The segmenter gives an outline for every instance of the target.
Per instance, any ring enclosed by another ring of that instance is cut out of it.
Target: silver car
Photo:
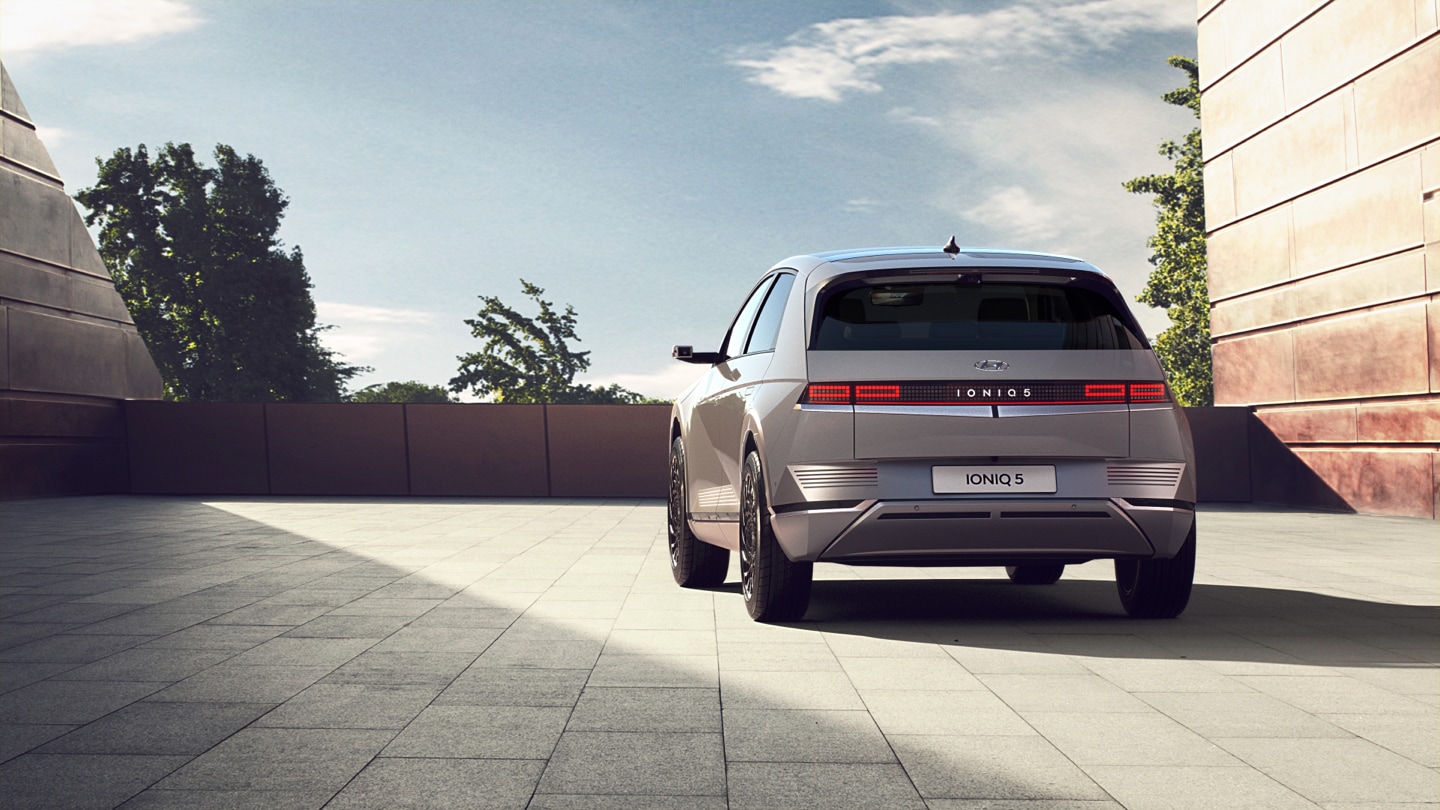
[[[673,574],[682,587],[711,587],[725,581],[731,549],[739,552],[744,603],[756,621],[797,621],[807,610],[814,564],[1004,567],[1014,583],[1041,585],[1058,581],[1066,565],[1113,558],[1121,604],[1132,617],[1167,618],[1182,613],[1190,595],[1196,552],[1194,455],[1188,423],[1168,392],[1164,372],[1112,281],[1091,264],[1064,256],[955,246],[953,239],[945,248],[907,247],[842,251],[794,257],[776,264],[751,291],[715,352],[675,346],[674,358],[711,367],[673,405],[667,530]]]

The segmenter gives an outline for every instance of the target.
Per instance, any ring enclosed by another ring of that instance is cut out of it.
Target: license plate
[[[935,494],[1008,493],[1054,493],[1056,489],[1055,470],[1053,466],[932,466],[932,489]]]

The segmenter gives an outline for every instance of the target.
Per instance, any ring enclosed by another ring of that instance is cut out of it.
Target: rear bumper
[[[1063,499],[931,499],[921,500],[873,500],[821,509],[787,511],[772,516],[772,528],[787,556],[796,561],[825,561],[859,564],[948,565],[1002,565],[1045,560],[1076,563],[1094,559],[1124,557],[1169,558],[1178,552],[1194,520],[1194,509],[1178,505],[1138,505],[1119,498]]]

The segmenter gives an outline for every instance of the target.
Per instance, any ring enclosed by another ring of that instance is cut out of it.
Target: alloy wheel
[[[758,553],[758,538],[760,533],[757,484],[754,476],[746,475],[742,480],[740,550],[739,548],[742,594],[747,603],[754,600],[754,570]]]

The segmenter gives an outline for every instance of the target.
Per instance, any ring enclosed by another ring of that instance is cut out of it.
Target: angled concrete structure
[[[128,491],[123,400],[160,398],[161,378],[112,281],[7,72],[0,65],[0,498]]]
[[[1216,405],[1246,405],[1323,484],[1298,493],[1265,477],[1255,481],[1255,500],[1352,507],[1361,512],[1433,517],[1440,513],[1440,178],[1440,3],[1435,0],[1199,0],[1199,53]]]

